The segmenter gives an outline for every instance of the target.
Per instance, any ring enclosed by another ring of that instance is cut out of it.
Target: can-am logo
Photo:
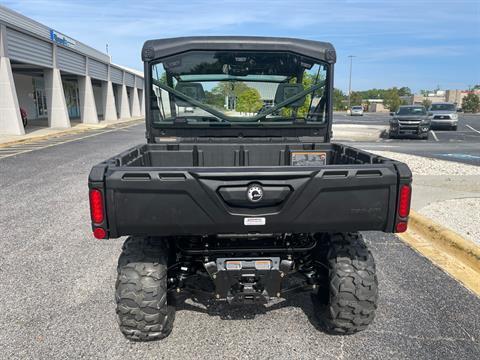
[[[50,31],[50,39],[54,42],[60,45],[67,47],[75,47],[76,45],[76,41],[52,29]]]
[[[247,190],[247,196],[250,202],[256,202],[260,201],[263,197],[264,194],[263,189],[260,185],[256,184],[252,184],[254,185],[250,185]]]

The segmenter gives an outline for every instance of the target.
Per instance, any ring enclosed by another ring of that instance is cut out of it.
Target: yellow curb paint
[[[453,277],[478,296],[480,297],[480,246],[464,238],[452,231],[413,211],[410,213],[409,230],[405,233],[397,234],[403,241]]]
[[[85,128],[83,129],[70,129],[49,134],[42,135],[25,138],[11,141],[3,143],[0,144],[0,148],[9,147],[13,145],[21,144],[25,144],[42,140],[45,140],[51,138],[60,137],[67,134],[72,134],[81,133],[89,130],[91,129]]]

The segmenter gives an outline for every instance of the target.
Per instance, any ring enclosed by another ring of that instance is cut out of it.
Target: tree
[[[219,108],[223,108],[225,101],[225,97],[223,94],[214,92],[212,91],[205,91],[205,96],[206,104]]]
[[[350,106],[362,105],[362,94],[359,92],[353,91],[351,92],[350,101]]]
[[[431,104],[432,104],[432,101],[426,98],[424,100],[423,98],[422,105],[427,109],[429,109]]]
[[[224,82],[219,82],[216,86],[212,88],[210,98],[216,106],[222,107],[225,103],[225,99],[228,98],[229,110],[231,105],[236,107],[236,102],[240,94],[250,88],[245,83],[237,81],[222,81]],[[220,97],[222,97],[222,105],[220,105]],[[206,94],[208,101],[208,95]]]
[[[258,111],[262,107],[263,103],[261,99],[260,93],[255,88],[249,88],[244,91],[238,96],[236,109],[238,112],[253,113]]]
[[[238,97],[241,93],[248,89],[248,87],[245,83],[237,81],[227,81],[223,82],[219,82],[217,86],[216,86],[212,89],[212,93],[216,94],[220,94],[224,96],[234,96]]]
[[[391,112],[397,111],[402,102],[398,93],[398,89],[395,87],[387,90],[384,96],[384,104]]]
[[[462,103],[462,108],[464,112],[470,112],[475,113],[480,112],[480,97],[472,92],[463,98]]]
[[[311,93],[307,95],[306,94],[304,104],[298,108],[297,115],[300,116],[306,117],[310,110],[310,104],[312,101],[312,93]],[[304,90],[308,89],[313,86],[316,85],[316,81],[315,83],[316,77],[313,75],[308,73],[304,73],[304,75],[302,79],[302,83]],[[315,94],[320,90],[317,90],[313,93]],[[323,80],[322,78],[318,78],[319,81]]]
[[[399,88],[398,92],[399,96],[411,96],[412,94],[412,92],[410,88],[408,87],[402,87],[400,88]]]
[[[318,79],[314,74],[304,73],[302,80],[302,85],[304,90],[306,90],[317,84],[319,81],[323,81],[324,79],[321,75]],[[296,115],[302,117],[306,117],[310,110],[310,105],[312,101],[312,93],[306,95],[303,104],[297,108],[297,112]],[[289,117],[293,115],[293,108],[287,105],[287,107],[282,108],[281,112],[282,116]],[[294,77],[289,80],[289,83],[293,84],[297,83],[297,79],[298,78]],[[315,97],[324,90],[318,88],[314,93]]]
[[[344,110],[345,108],[345,94],[339,89],[334,88],[332,96],[333,98],[333,106],[335,110]]]
[[[362,99],[383,99],[383,96],[386,90],[382,89],[378,89],[374,88],[375,89],[371,89],[357,92],[361,95]]]

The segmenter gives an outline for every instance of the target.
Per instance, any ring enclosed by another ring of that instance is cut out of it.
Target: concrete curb
[[[409,219],[409,230],[405,233],[397,234],[402,240],[460,282],[467,288],[480,297],[480,246],[449,229],[414,211],[411,211]]]
[[[53,132],[48,134],[27,137],[20,139],[2,143],[0,143],[0,148],[7,147],[18,144],[23,143],[29,143],[27,142],[42,140],[54,137],[62,136],[66,134],[72,134],[85,132],[94,129],[101,129],[110,127],[115,125],[122,124],[126,124],[137,121],[144,118],[143,117],[139,117],[126,120],[120,120],[116,122],[112,122],[100,124],[81,124],[75,127],[70,128]]]
[[[469,265],[480,272],[480,246],[464,238],[450,229],[436,223],[430,219],[416,212],[412,211],[409,218],[409,225],[417,232],[427,237],[437,245],[450,254],[456,257],[464,263]]]

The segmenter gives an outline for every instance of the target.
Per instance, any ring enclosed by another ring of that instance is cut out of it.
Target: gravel
[[[385,151],[370,151],[370,152],[406,163],[410,168],[414,176],[417,175],[480,175],[480,166],[471,165],[455,162],[436,159],[400,153]]]

